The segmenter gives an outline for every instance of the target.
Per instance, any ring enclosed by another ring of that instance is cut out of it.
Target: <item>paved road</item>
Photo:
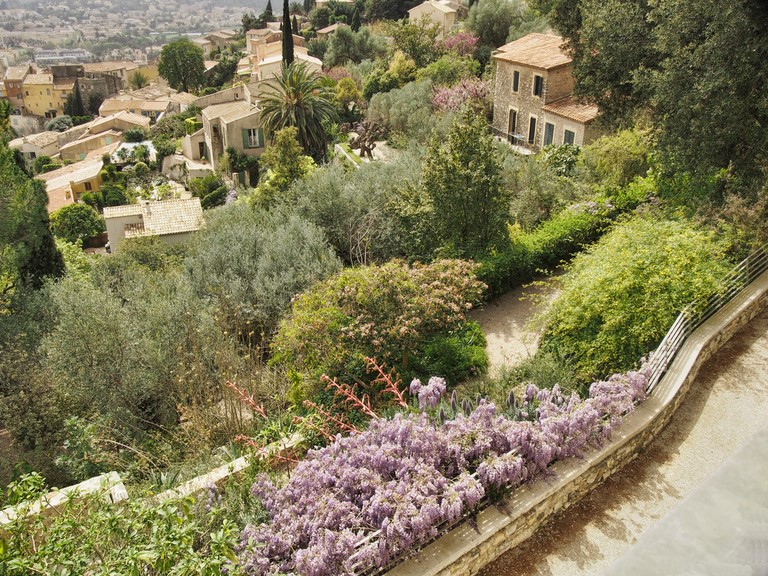
[[[764,312],[733,338],[703,367],[697,380],[672,421],[650,447],[633,462],[580,502],[539,531],[536,535],[483,570],[480,576],[581,576],[602,575],[637,539],[715,471],[721,463],[768,423],[768,312]]]

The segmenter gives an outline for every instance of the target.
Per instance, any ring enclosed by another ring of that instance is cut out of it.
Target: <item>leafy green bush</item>
[[[698,231],[688,222],[656,219],[650,217],[637,217],[617,226],[597,244],[575,258],[563,280],[563,292],[545,315],[546,327],[541,340],[541,349],[557,353],[573,362],[579,379],[586,382],[613,372],[631,368],[658,344],[680,311],[694,299],[708,296],[717,291],[729,265],[724,258],[725,248],[710,233]]]
[[[644,176],[650,167],[651,142],[648,134],[635,130],[625,130],[612,135],[602,137],[582,149],[581,160],[582,166],[591,180],[600,184],[621,187],[626,185],[638,176]]]
[[[447,334],[439,334],[428,340],[418,354],[414,355],[413,372],[420,375],[431,375],[443,377],[448,382],[452,384],[464,381],[468,378],[486,373],[488,365],[488,358],[485,349],[486,339],[478,323],[474,321],[467,321],[456,330]]]
[[[254,210],[243,202],[217,209],[207,219],[207,226],[198,235],[192,247],[192,254],[188,261],[188,272],[198,294],[211,299],[227,319],[229,325],[255,332],[253,338],[258,339],[260,335],[269,336],[279,320],[288,308],[293,297],[314,283],[337,271],[340,265],[319,229],[296,214],[286,215],[276,211],[270,213]]]
[[[347,269],[310,289],[294,301],[291,316],[282,322],[272,345],[273,356],[272,364],[292,372],[294,383],[294,402],[318,392],[321,375],[365,380],[364,357],[375,357],[380,362],[409,376],[423,347],[437,335],[450,335],[464,326],[466,311],[479,302],[484,286],[474,278],[475,264],[458,260],[442,260],[426,265],[415,264],[412,268],[398,260],[383,265]],[[448,357],[441,358],[433,349],[432,362],[445,361]],[[445,372],[458,368],[447,366]],[[475,368],[482,371],[484,364]]]
[[[104,219],[90,206],[83,203],[75,203],[63,207],[52,213],[50,218],[51,230],[54,235],[75,244],[78,240],[82,242],[100,234],[105,230]]]
[[[231,563],[242,527],[231,520],[231,512],[237,508],[239,496],[234,489],[223,492],[212,489],[196,498],[187,497],[156,504],[135,500],[104,506],[105,494],[96,494],[71,499],[53,515],[32,514],[29,518],[22,512],[17,520],[5,526],[5,532],[0,542],[0,572],[5,576],[21,576],[34,573],[60,574],[162,574],[215,576],[224,569],[233,576],[243,575],[239,567]],[[37,487],[38,478],[21,478],[24,494]],[[247,506],[259,508],[249,496]]]
[[[500,295],[530,280],[543,271],[556,267],[571,257],[585,246],[600,237],[610,223],[611,212],[603,205],[596,203],[588,203],[567,208],[550,219],[543,222],[532,232],[516,236],[508,247],[484,258],[478,271],[478,278],[488,285],[490,296]]]

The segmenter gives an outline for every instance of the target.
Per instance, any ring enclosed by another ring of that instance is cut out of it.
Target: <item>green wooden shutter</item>
[[[245,149],[249,148],[248,130],[246,129],[242,129],[243,147]]]
[[[257,132],[258,136],[258,146],[260,147],[264,147],[264,141],[265,143],[264,136],[264,132],[263,128],[259,127]]]

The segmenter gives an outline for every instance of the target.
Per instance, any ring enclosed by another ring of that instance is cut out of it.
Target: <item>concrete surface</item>
[[[680,503],[660,522],[643,535],[634,546],[609,568],[606,576],[624,576],[629,574],[638,576],[712,574],[730,575],[768,575],[768,427],[764,427],[733,455],[709,478]]]
[[[768,312],[763,312],[724,346],[704,367],[672,421],[650,447],[634,461],[577,504],[540,530],[532,538],[487,566],[480,574],[484,576],[533,576],[602,575],[647,532],[699,486],[768,422]],[[726,576],[740,573],[717,569],[706,572],[680,572],[680,574],[716,574]],[[674,572],[658,571],[653,574],[677,574]],[[622,574],[635,574],[630,569]]]

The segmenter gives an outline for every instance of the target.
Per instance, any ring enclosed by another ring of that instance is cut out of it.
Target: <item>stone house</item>
[[[11,66],[6,70],[3,81],[5,92],[5,96],[10,103],[13,109],[13,113],[20,114],[24,112],[23,84],[26,76],[33,73],[33,68],[28,64],[23,66]]]
[[[494,108],[492,125],[494,133],[512,144],[530,151],[536,151],[550,144],[568,144],[585,145],[601,134],[593,125],[599,111],[596,106],[578,102],[573,96],[574,82],[571,57],[562,49],[563,39],[559,36],[547,34],[533,33],[503,46],[493,52],[492,58],[496,65],[496,76],[494,92]]]
[[[168,244],[175,244],[185,241],[196,231],[204,226],[204,219],[199,197],[155,202],[144,201],[139,204],[105,207],[103,215],[105,220],[111,251],[116,252],[124,239],[153,236]]]

